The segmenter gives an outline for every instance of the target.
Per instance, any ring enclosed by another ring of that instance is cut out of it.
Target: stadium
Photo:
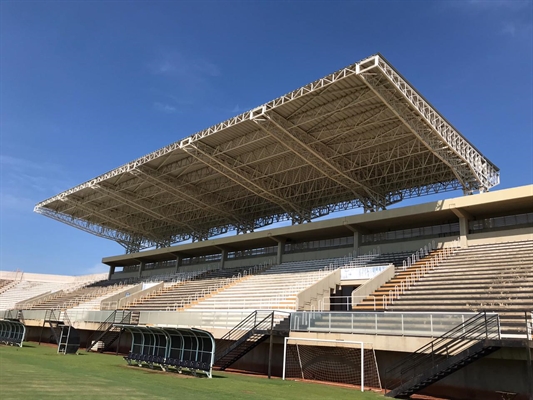
[[[417,394],[459,399],[533,399],[533,185],[497,190],[501,171],[448,122],[381,54],[376,54],[237,116],[160,149],[37,204],[35,212],[98,236],[115,241],[125,248],[124,254],[102,258],[110,273],[77,277],[1,271],[0,285],[0,341],[20,347],[23,341],[54,342],[59,353],[76,353],[81,349],[124,354],[125,364],[213,377],[213,372],[228,369],[301,380],[333,382],[385,391],[387,397],[405,398]],[[461,190],[464,195],[423,202],[420,197]]]

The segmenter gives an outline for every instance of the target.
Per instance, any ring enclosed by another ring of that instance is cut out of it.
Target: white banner
[[[354,280],[371,279],[386,269],[388,265],[382,266],[363,267],[353,268],[345,268],[341,269],[341,280]]]

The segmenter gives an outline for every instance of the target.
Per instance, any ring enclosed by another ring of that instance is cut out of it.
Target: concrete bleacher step
[[[247,274],[243,274],[249,270],[241,268],[242,269],[222,270],[215,270],[198,277],[194,280],[185,281],[164,287],[164,288],[140,299],[128,306],[128,309],[135,310],[144,310],[151,311],[172,309],[177,310],[192,306],[197,303],[201,298],[205,298],[212,293],[221,291],[224,288],[229,288],[237,282],[248,279],[255,275]]]
[[[390,304],[388,297],[386,309],[390,311],[441,312],[494,311],[501,314],[502,332],[523,332],[525,328],[524,321],[524,310],[533,311],[533,240],[512,243],[490,244],[460,249],[419,280],[413,283],[397,298]],[[406,271],[381,287],[355,308],[361,311],[370,311],[384,309],[384,297],[396,289],[408,272]]]
[[[487,279],[488,277],[497,278],[505,278],[517,276],[523,276],[523,275],[531,277],[533,274],[529,268],[525,267],[519,269],[507,270],[503,268],[499,270],[492,270],[486,269],[483,271],[479,270],[479,271],[468,272],[470,279]],[[433,281],[443,279],[464,279],[465,273],[467,271],[456,271],[450,272],[439,270],[439,272],[431,275],[424,278],[424,280],[429,281]]]
[[[482,282],[469,285],[465,283],[450,285],[450,282],[446,282],[430,285],[419,282],[406,287],[409,291],[409,295],[418,295],[431,293],[435,294],[435,291],[444,291],[452,293],[475,293],[481,291],[499,292],[502,291],[519,291],[533,288],[533,282],[523,282],[518,280],[514,282],[511,281],[502,283],[496,283],[493,281]],[[391,285],[389,286],[384,286],[374,292],[374,295],[387,294],[397,286],[395,285]]]
[[[267,271],[218,293],[192,306],[189,311],[212,310],[249,310],[265,308],[291,310],[296,309],[296,294],[323,278],[330,271],[322,271],[331,264],[342,265],[357,262],[356,258],[339,258],[316,260],[312,260],[301,262],[289,262],[274,266]]]
[[[394,277],[375,291],[374,294],[370,295],[354,308],[363,310],[374,309],[378,306],[374,298],[379,296],[380,298],[379,302],[383,301],[382,296],[388,295],[389,291],[394,289],[395,287],[404,283],[414,275],[422,271],[425,267],[426,263],[436,260],[440,257],[444,250],[445,249],[436,249],[427,256],[412,264],[409,268],[403,269],[396,273]],[[371,308],[366,307],[371,303]],[[379,309],[383,308],[380,304]]]

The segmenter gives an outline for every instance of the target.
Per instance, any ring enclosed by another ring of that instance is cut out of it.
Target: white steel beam
[[[303,130],[273,111],[263,115],[264,118],[256,118],[254,121],[263,129],[281,143],[294,151],[296,157],[300,157],[327,177],[335,181],[345,187],[370,208],[384,208],[388,205],[385,197],[377,193],[362,182],[348,175],[345,171],[345,167],[338,162],[343,162],[333,149],[321,142],[316,142],[313,136]],[[312,146],[309,143],[315,142]],[[366,203],[370,200],[370,204]]]
[[[209,146],[201,142],[196,142],[183,149],[188,153],[236,183],[253,193],[277,205],[289,215],[301,213],[300,209],[295,205],[274,193],[279,184],[252,167],[243,164],[229,156],[217,151]]]

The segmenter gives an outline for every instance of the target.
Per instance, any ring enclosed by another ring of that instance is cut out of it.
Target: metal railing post
[[[271,367],[272,362],[273,342],[273,333],[274,321],[274,317],[275,311],[271,313],[270,333],[269,353],[268,366],[268,379],[271,379]]]
[[[484,314],[485,330],[485,334],[487,340],[488,338],[488,327],[486,311],[485,310]]]

